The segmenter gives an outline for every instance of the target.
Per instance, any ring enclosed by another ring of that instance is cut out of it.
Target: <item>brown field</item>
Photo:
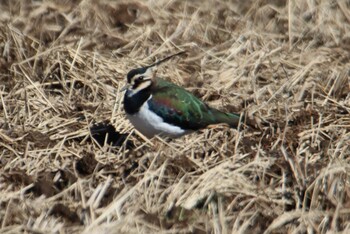
[[[48,1],[0,0],[0,233],[270,233],[350,233],[350,227],[350,27],[350,2],[343,0],[294,0],[222,1],[218,0],[196,1],[167,0],[143,1],[120,1],[64,0]],[[158,138],[147,139],[135,130],[125,117],[120,89],[125,83],[125,75],[130,69],[149,64],[185,49],[188,55],[173,59],[160,67],[158,75],[188,89],[213,107],[230,112],[247,112],[251,120],[257,123],[257,128],[230,129],[224,126],[215,126],[174,140]]]

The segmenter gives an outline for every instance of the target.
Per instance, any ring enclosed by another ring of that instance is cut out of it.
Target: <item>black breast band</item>
[[[146,100],[147,101],[151,94],[150,92],[150,88],[149,88],[142,90],[135,94],[131,96],[129,96],[130,92],[129,90],[126,91],[124,97],[124,108],[126,112],[127,113],[131,115],[137,113],[140,109]]]

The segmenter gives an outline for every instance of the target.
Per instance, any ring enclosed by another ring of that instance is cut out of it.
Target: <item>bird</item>
[[[123,105],[127,118],[138,131],[148,138],[151,138],[157,135],[173,138],[177,138],[195,131],[206,128],[210,125],[221,124],[226,124],[233,128],[237,128],[243,115],[235,113],[227,113],[211,107],[191,93],[185,89],[171,82],[161,78],[156,75],[156,71],[158,66],[174,57],[186,53],[186,50],[181,52],[171,55],[151,65],[137,68],[130,70],[127,74],[127,83],[120,91],[125,91]]]

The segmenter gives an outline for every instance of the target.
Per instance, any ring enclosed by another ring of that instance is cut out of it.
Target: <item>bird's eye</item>
[[[144,76],[139,76],[138,79],[140,81],[142,81],[144,78]]]

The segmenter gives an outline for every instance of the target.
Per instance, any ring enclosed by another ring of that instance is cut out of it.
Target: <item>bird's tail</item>
[[[212,111],[215,117],[215,124],[224,123],[228,124],[229,126],[233,128],[237,128],[239,126],[240,122],[244,123],[245,121],[245,116],[244,114],[228,113],[222,112],[218,110],[214,109],[210,110]]]

